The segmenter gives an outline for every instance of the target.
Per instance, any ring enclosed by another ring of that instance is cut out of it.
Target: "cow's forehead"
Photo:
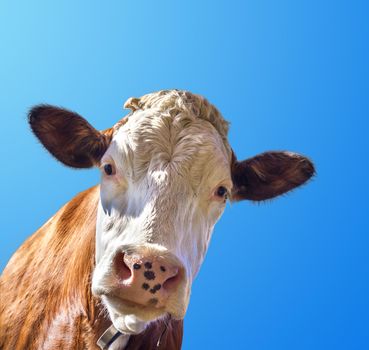
[[[149,110],[158,112],[164,116],[179,120],[187,118],[189,120],[201,119],[210,123],[218,132],[227,148],[229,147],[227,138],[229,126],[229,124],[223,117],[216,107],[211,104],[203,97],[186,91],[178,90],[163,90],[145,95],[139,98],[129,98],[124,106],[132,110],[132,112]],[[121,122],[116,125],[120,126]]]
[[[125,164],[125,168],[129,167],[137,179],[148,173],[165,169],[170,173],[178,173],[186,177],[192,174],[196,179],[197,184],[211,169],[218,168],[218,177],[227,177],[231,154],[222,137],[212,124],[206,120],[185,113],[171,114],[152,108],[143,110],[136,110],[127,117],[127,122],[118,128],[113,138],[112,147],[109,153],[114,156],[117,160],[122,159]]]
[[[116,124],[112,144],[107,153],[111,155],[122,164],[122,169],[129,173],[129,177],[136,180],[142,178],[151,172],[164,169],[172,174],[178,173],[186,178],[190,176],[196,187],[204,177],[209,178],[209,182],[218,181],[211,176],[221,179],[229,177],[229,163],[231,159],[231,149],[227,140],[228,124],[214,106],[210,104],[202,97],[182,91],[172,90],[146,95],[139,99],[130,99],[125,105],[133,110],[126,118]]]

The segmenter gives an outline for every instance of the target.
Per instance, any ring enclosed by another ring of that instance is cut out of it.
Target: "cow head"
[[[267,152],[241,162],[237,160],[227,140],[228,124],[216,109],[202,97],[184,91],[170,90],[129,99],[125,106],[132,110],[129,114],[110,129],[99,132],[80,116],[67,110],[45,105],[36,107],[30,112],[29,119],[33,131],[49,151],[64,164],[78,168],[97,166],[101,171],[100,199],[96,227],[96,266],[93,273],[92,290],[94,294],[101,297],[116,328],[126,333],[140,333],[150,321],[169,315],[182,320],[187,309],[192,282],[198,271],[206,253],[214,226],[223,212],[227,200],[236,201],[246,199],[257,201],[273,198],[302,184],[314,174],[314,167],[308,159],[298,154],[287,152]]]

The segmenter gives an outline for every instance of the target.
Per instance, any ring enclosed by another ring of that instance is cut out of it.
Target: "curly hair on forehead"
[[[124,105],[125,108],[130,108],[133,112],[139,110],[156,109],[164,112],[168,112],[172,115],[176,115],[183,112],[205,120],[211,123],[219,133],[227,146],[228,144],[227,136],[228,134],[229,124],[223,117],[216,107],[211,104],[203,97],[199,95],[191,93],[187,91],[174,89],[175,90],[163,90],[145,95],[139,98],[132,97],[128,99]]]

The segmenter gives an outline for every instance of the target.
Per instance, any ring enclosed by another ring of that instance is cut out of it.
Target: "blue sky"
[[[368,169],[369,65],[368,39],[369,35],[368,6],[366,1],[303,1],[134,1],[87,1],[4,1],[0,5],[0,116],[2,124],[0,190],[1,198],[0,270],[19,245],[75,194],[99,182],[97,170],[72,170],[62,166],[43,150],[29,130],[26,121],[26,114],[30,107],[39,103],[55,104],[77,111],[99,129],[108,128],[126,113],[121,107],[127,98],[166,88],[180,88],[204,95],[218,107],[231,124],[230,141],[240,160],[267,150],[290,150],[306,154],[315,162],[318,174],[312,182],[284,197],[258,205],[248,202],[229,205],[216,228],[206,260],[195,283],[185,324],[184,349],[284,349],[363,349],[369,345]]]

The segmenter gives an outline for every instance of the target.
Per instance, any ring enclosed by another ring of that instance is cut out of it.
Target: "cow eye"
[[[227,198],[228,193],[227,189],[223,186],[219,186],[216,190],[216,196],[220,197],[221,198]]]
[[[105,164],[104,167],[104,172],[107,173],[105,174],[109,176],[114,174],[115,172],[115,171],[114,167],[110,164]]]

